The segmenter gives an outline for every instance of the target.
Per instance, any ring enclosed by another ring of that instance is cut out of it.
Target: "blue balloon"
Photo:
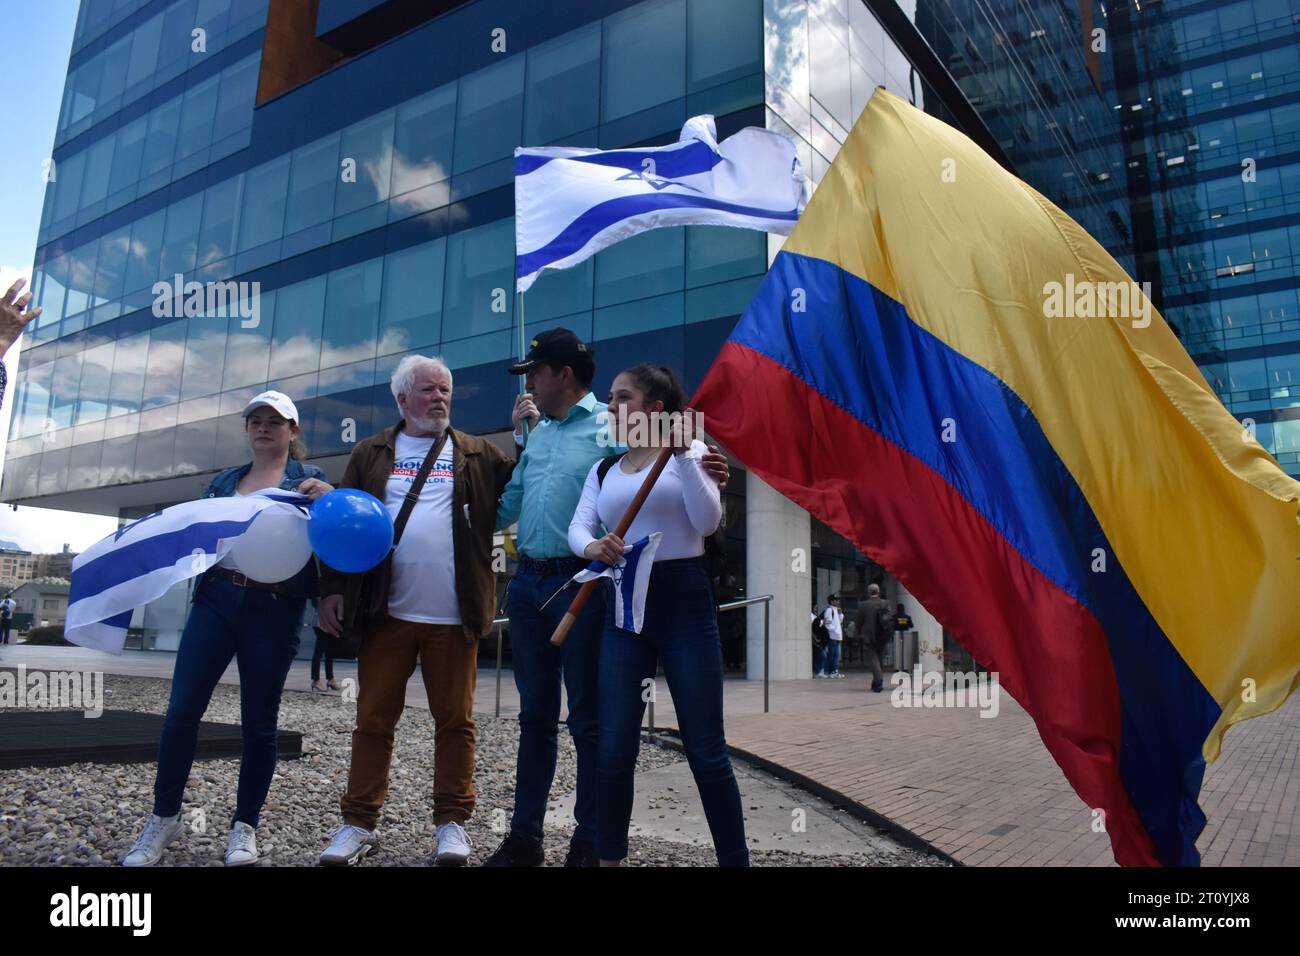
[[[360,573],[379,565],[392,548],[394,530],[392,520],[383,503],[369,493],[356,489],[342,488],[323,495],[312,504],[308,531],[310,543],[317,556],[330,567],[346,573]]]

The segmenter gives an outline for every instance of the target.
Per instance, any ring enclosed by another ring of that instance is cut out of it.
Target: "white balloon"
[[[286,505],[284,510],[273,508],[262,511],[243,534],[232,540],[232,548],[221,565],[232,567],[253,580],[264,583],[278,583],[289,579],[299,572],[311,558],[312,550],[308,535],[308,521]]]

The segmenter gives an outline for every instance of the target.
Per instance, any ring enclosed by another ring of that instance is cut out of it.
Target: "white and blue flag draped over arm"
[[[172,585],[205,572],[228,554],[234,542],[262,514],[271,510],[308,517],[308,497],[297,492],[269,489],[243,497],[208,498],[182,503],[136,520],[96,543],[74,559],[64,637],[72,643],[116,654],[122,653],[133,610],[163,595]]]
[[[517,291],[525,292],[544,269],[565,269],[630,236],[658,227],[688,225],[723,225],[789,235],[807,201],[809,188],[792,141],[783,135],[756,127],[745,128],[718,144],[713,116],[703,115],[688,119],[676,145],[606,151],[564,147],[523,147],[515,150],[516,261]]]
[[[614,618],[616,626],[639,634],[643,625],[645,600],[654,558],[663,532],[654,532],[631,545],[616,565],[612,566],[595,560],[571,579],[581,584],[600,577],[609,577],[613,580],[615,597]]]

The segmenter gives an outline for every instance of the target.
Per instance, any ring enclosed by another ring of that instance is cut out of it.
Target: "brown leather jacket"
[[[459,609],[466,641],[471,643],[490,632],[496,604],[496,580],[492,565],[492,543],[498,502],[516,464],[489,441],[451,428],[449,438],[453,446],[453,553]],[[405,423],[401,422],[360,442],[352,452],[339,487],[359,488],[384,501],[395,457],[395,435]],[[358,599],[363,575],[338,572],[322,563],[320,583],[321,596],[344,595],[345,620]]]

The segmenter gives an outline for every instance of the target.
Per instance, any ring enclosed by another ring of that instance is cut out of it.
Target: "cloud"
[[[37,553],[60,553],[64,544],[68,544],[73,552],[80,552],[117,529],[117,520],[112,517],[21,506],[15,511],[7,504],[0,507],[0,538],[17,543],[21,549]]]

